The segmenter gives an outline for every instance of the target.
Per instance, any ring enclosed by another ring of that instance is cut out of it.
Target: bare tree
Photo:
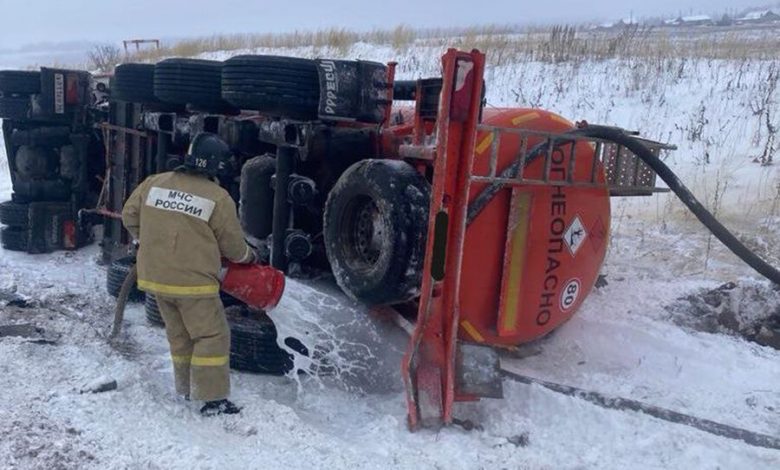
[[[92,69],[105,73],[109,73],[113,72],[114,67],[122,61],[122,54],[120,48],[112,44],[95,45],[88,53],[88,57],[89,63]]]

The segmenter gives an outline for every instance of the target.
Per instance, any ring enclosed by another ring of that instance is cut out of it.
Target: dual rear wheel
[[[420,286],[425,251],[430,195],[429,183],[412,167],[403,161],[370,159],[357,162],[345,171],[329,194],[325,207],[324,222],[324,238],[327,255],[335,278],[340,287],[353,298],[371,305],[391,304],[408,300],[417,294]]]

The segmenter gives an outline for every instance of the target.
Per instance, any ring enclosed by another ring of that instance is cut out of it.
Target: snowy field
[[[0,323],[35,323],[57,340],[55,345],[33,344],[19,338],[0,338],[0,468],[444,468],[448,469],[557,468],[780,468],[780,451],[760,448],[633,412],[607,410],[539,387],[506,382],[505,399],[460,405],[457,415],[482,425],[482,430],[466,431],[458,427],[410,434],[405,425],[405,403],[398,370],[405,339],[396,329],[377,321],[327,285],[290,281],[285,297],[274,315],[284,331],[306,331],[336,350],[340,374],[320,380],[300,376],[277,378],[233,372],[234,400],[246,408],[239,417],[200,418],[195,405],[177,399],[172,390],[171,367],[163,331],[146,325],[141,304],[130,307],[121,347],[111,348],[105,340],[114,305],[104,290],[105,269],[97,264],[97,245],[76,252],[34,256],[0,251],[0,293],[16,292],[31,301],[33,307],[0,306]],[[613,200],[612,242],[604,270],[609,285],[593,292],[575,317],[552,335],[502,359],[507,366],[526,375],[629,398],[780,438],[780,352],[719,331],[705,332],[692,327],[669,308],[679,298],[732,280],[771,294],[772,288],[718,243],[670,195]],[[669,58],[663,61],[615,61],[550,64],[528,61],[490,67],[486,75],[489,106],[541,106],[576,120],[619,125],[680,146],[666,160],[699,197],[753,249],[779,267],[778,166],[754,163],[770,145],[765,112],[776,130],[779,125],[777,91],[768,85],[780,68],[777,62],[752,60],[726,61]],[[400,78],[436,75],[441,50],[421,47],[400,55],[390,48],[359,44],[345,51],[314,49],[244,51],[249,52],[399,61]],[[116,379],[118,390],[99,394],[80,392],[101,379]],[[4,157],[0,152],[0,200],[11,191]],[[757,312],[776,307],[760,299],[744,307]],[[203,57],[225,59],[228,54],[214,53]]]

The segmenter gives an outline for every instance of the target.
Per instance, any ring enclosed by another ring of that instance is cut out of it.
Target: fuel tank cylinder
[[[513,346],[542,337],[571,318],[595,284],[606,253],[610,220],[610,201],[602,165],[596,158],[594,146],[591,142],[580,141],[552,147],[556,149],[538,158],[527,158],[522,176],[534,183],[504,186],[474,218],[467,227],[461,276],[459,336],[462,340],[499,346]],[[500,174],[524,153],[529,157],[532,149],[544,144],[547,138],[543,133],[560,133],[574,128],[572,123],[553,113],[535,109],[487,109],[482,124],[499,128],[526,129],[530,133],[480,130],[476,140],[473,176],[491,176],[490,154],[497,151],[496,174]],[[472,185],[469,197],[470,206],[490,183],[486,181]],[[498,141],[494,142],[498,132],[502,135]]]

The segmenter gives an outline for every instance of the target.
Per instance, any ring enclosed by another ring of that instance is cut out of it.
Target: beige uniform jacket
[[[141,290],[169,297],[208,297],[218,295],[221,257],[240,263],[250,262],[254,256],[250,247],[246,244],[237,216],[236,205],[227,192],[217,184],[202,176],[181,172],[168,172],[149,177],[135,189],[124,206],[122,217],[125,227],[140,243],[137,259],[138,285]]]

